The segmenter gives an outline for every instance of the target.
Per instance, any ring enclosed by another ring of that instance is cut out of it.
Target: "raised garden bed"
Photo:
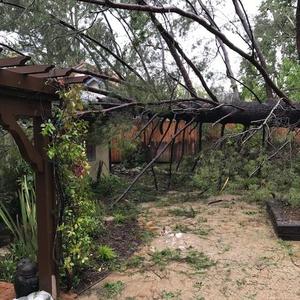
[[[270,216],[274,229],[279,237],[284,240],[300,241],[300,208],[294,208],[288,205],[281,201],[277,200],[272,200],[267,202],[267,210]]]

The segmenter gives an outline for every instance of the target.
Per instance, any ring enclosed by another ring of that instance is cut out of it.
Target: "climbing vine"
[[[97,229],[97,222],[95,222],[95,205],[91,198],[90,186],[88,176],[89,165],[87,161],[85,139],[86,141],[88,130],[88,123],[82,120],[77,117],[77,112],[83,109],[83,105],[81,99],[81,90],[79,86],[75,86],[71,89],[60,92],[61,105],[56,111],[54,119],[47,122],[42,125],[42,134],[50,137],[51,142],[47,151],[49,158],[53,161],[55,168],[55,176],[58,204],[57,218],[58,222],[57,244],[59,245],[59,258],[61,275],[69,288],[75,285],[78,279],[78,273],[89,261],[92,242],[91,234]]]

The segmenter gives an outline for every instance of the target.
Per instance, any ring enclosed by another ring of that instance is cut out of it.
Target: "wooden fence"
[[[152,158],[170,141],[176,130],[176,122],[171,122],[166,120],[161,129],[157,122],[154,122],[141,134],[142,144],[146,150],[148,159]],[[181,157],[183,152],[186,155],[193,155],[197,152],[199,140],[198,125],[197,127],[193,124],[186,129],[187,130],[181,132],[175,139],[173,149],[173,160],[178,161]],[[133,140],[136,136],[141,128],[141,126],[134,126],[129,132],[123,133],[120,137],[113,139],[111,149],[111,163],[117,163],[123,160],[118,145],[121,139]],[[171,158],[171,146],[169,146],[165,152],[160,156],[159,162],[169,162]],[[185,123],[184,121],[179,121],[177,131],[184,127]]]
[[[176,130],[176,122],[165,121],[160,131],[159,125],[155,122],[148,126],[141,136],[142,140],[142,144],[147,154],[147,160],[150,160],[170,141]],[[177,161],[181,159],[182,155],[194,155],[198,152],[199,146],[199,127],[193,124],[186,129],[186,130],[182,132],[176,137],[173,148],[173,161]],[[112,142],[111,151],[111,163],[118,163],[122,161],[122,155],[118,145],[121,138],[129,141],[134,140],[143,125],[135,125],[131,130],[114,139]],[[281,142],[286,140],[288,134],[292,134],[292,139],[295,144],[300,145],[300,130],[296,130],[291,133],[288,128],[272,128],[270,137],[273,142],[281,143]],[[221,125],[211,126],[211,124],[206,124],[207,126],[203,131],[203,143],[210,143],[216,141],[220,138]],[[157,162],[170,162],[171,158],[171,146],[169,146]],[[236,130],[236,124],[226,124],[226,132],[233,130]],[[185,125],[185,121],[180,121],[177,130],[178,131]]]

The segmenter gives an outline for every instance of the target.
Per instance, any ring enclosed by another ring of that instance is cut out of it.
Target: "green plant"
[[[1,257],[0,264],[0,281],[3,281],[12,282],[15,274],[16,266],[17,263],[15,258],[12,254],[8,254],[3,257]]]
[[[145,259],[144,257],[135,255],[136,256],[131,257],[126,263],[126,267],[129,268],[137,268],[141,267]]]
[[[97,196],[103,196],[105,197],[114,195],[114,193],[124,186],[124,184],[118,176],[114,175],[106,175],[108,176],[103,176],[94,188],[94,192],[95,192]]]
[[[189,209],[183,208],[176,208],[169,210],[170,213],[175,216],[181,216],[189,218],[195,218],[197,213],[191,206]]]
[[[105,283],[105,285],[103,287],[103,292],[105,299],[112,299],[121,294],[125,286],[125,284],[121,281],[117,281],[115,282]]]
[[[4,205],[0,201],[0,217],[3,221],[14,237],[13,250],[14,255],[19,258],[24,257],[28,257],[34,260],[36,259],[37,247],[37,233],[36,210],[36,202],[35,193],[32,180],[30,180],[30,177],[24,175],[20,181],[18,194],[20,206],[20,214],[16,216],[16,220],[12,217]]]
[[[213,261],[207,256],[202,252],[199,252],[195,250],[190,250],[187,254],[185,260],[186,262],[198,271],[202,271],[204,269],[210,268],[210,267],[215,265],[217,263]]]
[[[210,228],[199,227],[192,231],[195,234],[201,236],[207,236],[212,229]]]
[[[61,276],[68,289],[77,284],[79,280],[78,275],[83,268],[87,266],[91,258],[92,241],[92,237],[99,227],[99,215],[96,217],[96,205],[92,198],[90,182],[88,175],[89,165],[86,153],[86,142],[88,130],[88,125],[87,121],[77,118],[77,113],[84,108],[81,99],[81,86],[73,86],[72,89],[60,91],[60,96],[62,105],[57,109],[53,120],[49,120],[42,125],[42,134],[51,138],[51,142],[48,147],[47,152],[48,156],[54,163],[56,170],[57,185],[60,186],[58,198],[58,206],[64,209],[56,211],[60,214],[56,217],[59,220],[57,236],[61,251],[60,270]]]
[[[114,260],[117,256],[116,252],[110,247],[106,245],[102,245],[98,247],[97,252],[99,258],[104,261],[110,261]]]
[[[163,268],[169,263],[172,261],[179,261],[181,258],[181,253],[179,249],[173,250],[168,248],[161,251],[155,251],[155,252],[151,254],[151,258],[154,264],[159,266],[162,268]]]
[[[176,292],[168,291],[163,291],[161,297],[163,297],[161,298],[166,300],[169,299],[178,299],[176,300],[180,299],[181,291],[177,290]]]
[[[249,140],[243,146],[239,146],[238,141],[231,140],[229,139],[223,143],[221,150],[210,152],[205,150],[201,153],[198,167],[193,178],[194,186],[200,189],[206,195],[214,195],[220,193],[227,193],[242,194],[244,199],[251,202],[262,202],[271,199],[273,194],[277,199],[281,199],[295,207],[300,205],[300,190],[298,186],[300,175],[298,146],[296,145],[293,151],[283,149],[279,152],[275,149],[262,148],[261,143],[261,134],[258,133]],[[274,146],[278,146],[274,141]]]
[[[286,251],[289,256],[293,256],[295,254],[292,244],[290,242],[282,240],[278,240],[279,245]]]
[[[117,212],[113,214],[114,220],[117,224],[120,224],[125,222],[128,218],[127,216],[120,212]]]
[[[148,244],[152,241],[155,236],[155,233],[153,231],[149,231],[145,230],[141,232],[140,237],[141,235],[141,240],[142,240],[144,244]]]

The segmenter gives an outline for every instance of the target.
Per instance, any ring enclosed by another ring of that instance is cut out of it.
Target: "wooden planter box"
[[[269,214],[275,231],[280,238],[284,240],[299,241],[300,239],[300,208],[293,208],[287,205],[283,205],[285,204],[280,201],[272,200],[267,202],[267,210]]]

